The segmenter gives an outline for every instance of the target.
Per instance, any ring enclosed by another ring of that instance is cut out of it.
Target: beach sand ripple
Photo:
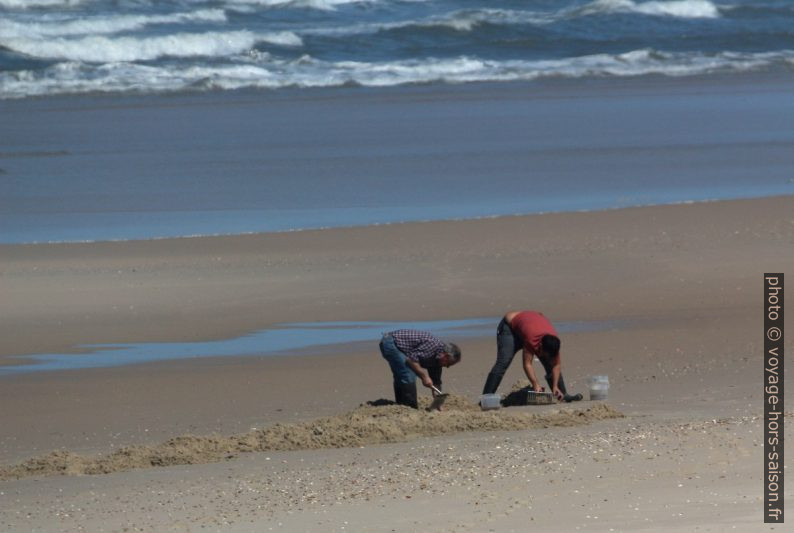
[[[478,405],[461,396],[449,395],[442,411],[430,411],[431,399],[422,397],[418,410],[381,401],[365,404],[347,413],[299,423],[279,423],[268,428],[230,436],[177,436],[155,446],[127,446],[109,454],[92,457],[81,456],[67,451],[57,451],[27,460],[19,464],[0,467],[0,480],[17,479],[36,476],[105,474],[152,467],[211,463],[233,458],[240,453],[272,450],[280,451],[352,447],[406,441],[416,438],[470,431],[505,431],[582,425],[605,419],[622,418],[623,414],[606,404],[595,404],[585,409],[559,408],[538,410],[529,408],[480,412]]]

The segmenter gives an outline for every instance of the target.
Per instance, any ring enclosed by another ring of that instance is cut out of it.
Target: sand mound
[[[442,403],[444,410],[451,411],[470,411],[481,412],[479,405],[462,396],[451,394],[450,393]],[[429,410],[433,404],[433,398],[429,396],[422,396],[418,398],[419,409],[425,410]]]
[[[605,404],[594,405],[586,409],[561,408],[557,410],[537,413],[530,410],[514,410],[480,411],[476,404],[463,397],[450,395],[445,402],[443,411],[426,411],[430,404],[430,398],[422,398],[422,409],[416,410],[396,405],[363,405],[348,413],[296,424],[277,424],[269,428],[231,436],[178,436],[156,446],[129,446],[112,453],[95,457],[85,457],[61,451],[30,459],[20,464],[0,467],[0,479],[15,479],[34,476],[93,474],[109,473],[149,467],[216,462],[233,457],[239,453],[272,450],[294,450],[351,447],[402,441],[424,436],[432,436],[467,431],[519,430],[523,429],[583,425],[599,420],[623,417],[621,413]]]

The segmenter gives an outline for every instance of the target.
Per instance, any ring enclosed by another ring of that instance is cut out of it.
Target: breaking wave
[[[707,0],[677,0],[636,2],[632,0],[596,0],[572,12],[581,15],[588,15],[604,13],[633,13],[656,16],[664,16],[682,18],[716,18],[720,16],[719,8],[713,3]]]
[[[301,46],[302,40],[292,32],[277,32],[266,34],[257,34],[247,31],[234,32],[187,33],[145,38],[93,36],[72,39],[30,39],[14,38],[5,41],[4,45],[9,49],[35,58],[102,63],[142,61],[166,57],[192,57],[196,56],[223,57],[242,53],[251,49],[258,41],[283,46]]]
[[[9,20],[4,22],[0,36],[15,38],[28,38],[33,36],[48,37],[113,34],[125,31],[142,29],[150,25],[201,22],[225,22],[227,19],[224,11],[219,9],[209,9],[192,12],[178,13],[164,15],[130,15],[100,16],[96,17],[64,20],[59,17],[39,22],[24,22]]]
[[[355,25],[330,28],[310,29],[302,32],[306,34],[343,36],[411,28],[445,28],[463,32],[470,32],[479,27],[486,24],[497,26],[533,25],[542,26],[576,18],[609,13],[630,13],[681,18],[715,18],[721,15],[715,5],[705,0],[676,0],[665,2],[658,1],[639,3],[628,0],[597,0],[584,6],[572,9],[567,8],[554,12],[531,11],[493,8],[465,9],[457,10],[440,15],[434,15],[423,19],[407,20],[385,23],[364,23]]]
[[[350,85],[377,87],[438,82],[450,83],[533,80],[543,78],[574,78],[600,76],[625,77],[652,75],[682,76],[713,73],[735,73],[774,67],[794,69],[794,50],[781,52],[752,54],[726,52],[714,55],[691,53],[667,53],[651,50],[639,50],[617,55],[599,54],[568,59],[528,61],[491,61],[469,57],[383,62],[344,61],[331,63],[306,56],[293,60],[277,59],[266,53],[249,54],[236,57],[237,63],[233,65],[145,65],[123,62],[95,65],[79,61],[59,63],[41,71],[0,73],[0,92],[8,97],[62,93],[146,91],[151,92],[166,92],[187,90],[302,87],[330,87]],[[253,36],[242,36],[239,44],[232,48],[237,52],[247,49],[257,38]]]
[[[90,2],[92,0],[0,0],[0,7],[11,9],[26,9],[48,7],[73,7]]]
[[[322,87],[346,85],[384,86],[415,83],[528,80],[546,77],[627,76],[654,74],[673,76],[766,69],[791,70],[790,54],[794,47],[794,6],[780,0],[555,0],[519,3],[512,0],[279,0],[37,0],[0,0],[0,98],[18,98],[25,87],[31,95],[94,91],[145,91],[253,87]]]

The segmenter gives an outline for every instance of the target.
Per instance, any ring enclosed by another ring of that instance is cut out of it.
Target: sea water
[[[0,0],[0,243],[65,242],[218,235],[581,210],[794,194],[794,75],[794,2],[774,0],[551,0],[527,2],[487,0]]]
[[[791,70],[794,53],[794,7],[789,0],[361,0],[67,0],[0,0],[0,98],[16,98],[63,93],[205,91],[243,88],[322,87],[359,85],[379,87],[415,83],[529,80],[547,77],[633,76],[651,73],[675,76],[766,69]]]
[[[108,367],[172,360],[213,357],[268,356],[306,353],[330,355],[349,353],[352,345],[367,346],[376,353],[381,334],[398,329],[416,329],[430,331],[442,339],[453,341],[460,339],[485,336],[493,333],[499,319],[494,316],[467,319],[409,322],[329,322],[281,324],[240,337],[203,342],[173,342],[77,346],[81,353],[55,353],[16,357],[19,363],[0,366],[0,376],[40,371],[53,371]],[[556,326],[561,333],[608,330],[621,326],[619,321],[591,321],[587,322],[563,322]]]

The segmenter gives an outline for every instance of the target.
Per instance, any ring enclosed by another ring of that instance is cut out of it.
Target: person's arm
[[[563,400],[563,395],[559,388],[559,381],[561,373],[561,358],[559,353],[552,364],[551,372],[552,380],[552,392],[558,400]]]
[[[423,369],[419,363],[409,358],[406,358],[406,363],[420,379],[425,387],[430,388],[433,386],[433,382],[428,373],[425,369]]]
[[[524,348],[523,353],[523,364],[524,370],[526,375],[529,380],[532,387],[536,392],[541,392],[542,388],[538,380],[533,367],[534,354],[530,351]]]
[[[442,366],[439,364],[434,364],[426,368],[429,376],[432,381],[434,386],[440,390],[442,386],[442,382],[441,378],[442,372]]]

